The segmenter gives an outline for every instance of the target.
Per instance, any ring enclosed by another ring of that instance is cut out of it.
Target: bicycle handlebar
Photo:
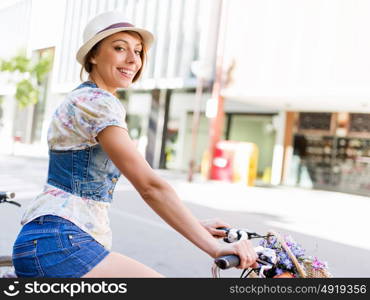
[[[238,266],[240,264],[240,260],[238,256],[236,255],[225,255],[223,256],[217,257],[214,261],[217,266],[221,269],[227,269]],[[226,231],[224,232],[229,233],[230,229],[230,228],[223,227],[219,227],[216,229]],[[227,236],[224,240],[225,242],[230,243],[231,241],[230,242]],[[236,238],[239,239],[241,239],[240,238],[239,234]]]
[[[6,199],[11,199],[15,197],[15,193],[13,192],[0,192],[0,198],[1,200]]]
[[[215,259],[215,264],[221,269],[227,269],[231,268],[236,267],[240,264],[240,260],[238,256],[234,255],[225,255]],[[267,249],[261,246],[258,246],[254,248],[254,249],[258,256],[257,262],[258,262],[264,265],[270,263],[272,262],[266,262],[263,258],[264,252]]]
[[[250,232],[249,230],[237,229],[231,228],[219,227],[218,230],[222,230],[226,231],[227,235],[224,239],[225,242],[230,243],[243,239],[263,238],[267,237],[258,234],[254,232]],[[237,267],[240,263],[240,258],[236,255],[225,255],[223,256],[217,257],[214,261],[217,266],[221,269],[225,270],[230,268]],[[271,254],[271,249],[265,250],[267,249],[260,246],[254,248],[259,257],[256,261],[264,265],[273,263],[275,262],[269,261],[269,262],[264,260],[265,256],[265,251],[270,251],[269,253],[270,257],[272,254],[272,260],[276,260],[274,259],[275,253]]]
[[[15,197],[15,193],[13,192],[0,192],[0,203],[6,202],[7,203],[15,205],[19,207],[21,207],[21,203],[20,205],[18,202],[10,200],[9,202],[9,199],[13,199]]]
[[[232,268],[237,266],[240,264],[240,260],[238,256],[236,255],[225,255],[220,257],[219,257],[214,260],[215,264],[221,269],[225,270],[226,269]]]

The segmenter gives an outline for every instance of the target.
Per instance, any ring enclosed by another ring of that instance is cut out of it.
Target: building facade
[[[149,53],[149,59],[142,79],[129,90],[121,90],[119,95],[127,111],[127,119],[131,137],[137,141],[139,149],[153,167],[169,168],[186,171],[189,167],[192,123],[193,113],[196,105],[195,92],[200,75],[203,80],[203,92],[199,105],[201,116],[197,139],[196,158],[196,170],[199,172],[203,154],[207,148],[209,132],[209,121],[205,115],[207,101],[211,96],[215,70],[216,49],[218,38],[219,18],[223,1],[205,0],[201,1],[195,0],[60,0],[56,1],[36,0],[19,0],[0,8],[1,21],[7,25],[1,27],[0,31],[7,32],[6,27],[14,26],[16,30],[11,34],[5,35],[8,42],[5,48],[0,50],[0,57],[8,58],[24,47],[30,57],[35,57],[44,51],[49,51],[53,56],[53,68],[42,90],[42,94],[37,104],[20,110],[14,100],[14,84],[8,83],[10,74],[1,74],[2,86],[1,91],[2,105],[1,151],[7,153],[25,152],[43,156],[47,155],[46,139],[48,126],[52,113],[67,93],[80,83],[80,67],[75,59],[75,54],[80,44],[84,24],[95,15],[101,12],[112,10],[122,10],[135,25],[147,28],[155,34],[156,41]],[[256,142],[262,150],[260,157],[260,172],[272,165],[272,151],[275,140],[275,134],[271,126],[278,111],[255,107],[230,99],[225,106],[226,117],[222,139],[232,139]],[[25,21],[19,27],[18,15]]]
[[[370,1],[336,1],[288,0],[272,1],[234,0],[229,13],[229,34],[227,38],[225,55],[228,61],[233,61],[234,66],[229,83],[222,91],[226,101],[232,99],[249,105],[277,111],[276,128],[276,139],[273,152],[272,182],[305,187],[325,189],[369,195],[368,163],[369,163],[368,141],[370,106],[370,42],[367,30],[370,18]]]

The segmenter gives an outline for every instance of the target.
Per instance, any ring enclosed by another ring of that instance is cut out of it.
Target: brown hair
[[[80,71],[80,81],[84,81],[82,77],[84,71],[90,74],[93,68],[93,64],[90,62],[92,58],[96,55],[99,49],[101,43],[104,39],[94,45],[86,55],[84,58],[84,63]],[[142,65],[138,72],[136,73],[134,79],[133,77],[133,82],[136,82],[141,77],[147,57],[147,50],[144,43],[142,43],[142,47],[143,47],[140,55],[142,63]],[[134,35],[140,39],[142,42],[142,38],[140,34],[134,31],[122,31],[129,34]]]

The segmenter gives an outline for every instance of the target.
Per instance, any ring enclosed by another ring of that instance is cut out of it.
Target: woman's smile
[[[134,76],[136,73],[137,72],[127,69],[121,68],[117,68],[117,71],[118,69],[120,75],[125,78],[131,79],[132,80]]]

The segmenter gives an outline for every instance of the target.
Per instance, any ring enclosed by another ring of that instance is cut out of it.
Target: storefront
[[[295,114],[293,146],[293,157],[290,164],[289,173],[287,179],[287,184],[351,193],[370,196],[370,114],[358,113],[314,113],[302,112]]]

